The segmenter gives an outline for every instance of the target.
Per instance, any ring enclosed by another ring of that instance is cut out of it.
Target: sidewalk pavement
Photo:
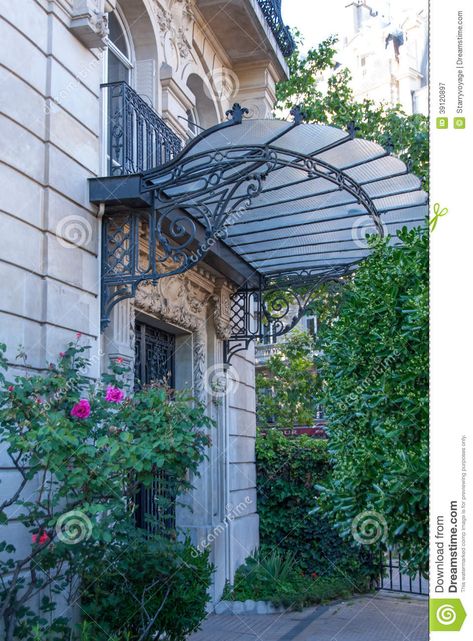
[[[283,614],[269,615],[212,615],[204,622],[202,630],[190,636],[188,641],[428,641],[428,598],[418,598],[407,596],[387,596],[380,594],[360,597],[332,605],[307,609],[302,612],[288,612]]]

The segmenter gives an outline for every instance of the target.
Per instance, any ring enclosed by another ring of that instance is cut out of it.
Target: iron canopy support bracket
[[[312,308],[322,285],[328,283],[343,282],[353,270],[353,266],[337,266],[321,273],[314,270],[297,270],[280,274],[276,277],[268,278],[261,277],[259,287],[242,287],[231,296],[232,335],[224,343],[224,362],[228,365],[237,353],[247,350],[252,342],[270,337],[274,339],[289,333]]]

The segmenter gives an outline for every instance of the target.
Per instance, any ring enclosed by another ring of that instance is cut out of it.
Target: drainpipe
[[[99,376],[102,372],[103,368],[104,350],[105,346],[104,341],[104,336],[101,331],[101,311],[102,289],[102,222],[105,211],[105,203],[101,202],[98,206],[97,220],[98,232],[98,251],[97,255],[98,265],[98,272],[99,276],[98,281],[98,339],[97,343],[98,347],[99,367]]]
[[[223,516],[225,519],[227,508],[230,504],[231,495],[230,490],[230,460],[229,456],[230,448],[230,411],[228,395],[225,393],[224,400],[224,475],[224,497]],[[231,542],[232,539],[231,534],[232,523],[231,521],[226,529],[226,579],[229,581],[233,579],[231,575],[233,566],[233,552]],[[225,373],[226,379],[226,389],[229,389],[228,368]]]

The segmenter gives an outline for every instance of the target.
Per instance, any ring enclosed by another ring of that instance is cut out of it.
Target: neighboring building
[[[418,113],[428,114],[428,11],[426,2],[424,9],[412,8],[400,10],[398,3],[385,0],[355,0],[345,9],[353,12],[353,23],[351,33],[340,34],[340,47],[338,59],[341,64],[347,66],[353,77],[352,85],[356,100],[369,99],[394,105],[400,103],[407,114]]]
[[[210,458],[188,499],[193,509],[177,513],[177,524],[190,530],[196,544],[206,539],[234,506],[250,499],[213,543],[211,559],[215,566],[214,602],[235,570],[258,545],[258,521],[255,485],[255,430],[254,349],[241,352],[232,360],[239,383],[223,402],[216,402],[209,379],[215,368],[221,368],[223,344],[230,322],[230,293],[235,289],[235,272],[221,259],[218,267],[205,260],[187,273],[138,286],[132,297],[123,300],[110,309],[110,323],[101,331],[100,289],[106,288],[101,267],[103,205],[90,204],[88,178],[129,174],[163,164],[202,129],[222,122],[233,102],[241,102],[258,118],[270,117],[275,100],[275,86],[288,72],[283,53],[291,46],[286,34],[274,21],[281,3],[274,0],[89,0],[0,0],[2,53],[0,204],[1,237],[0,261],[1,283],[0,340],[8,345],[7,356],[15,373],[18,346],[27,353],[29,368],[41,372],[78,333],[91,345],[91,377],[97,377],[111,358],[123,357],[142,382],[168,376],[177,388],[192,388],[216,421]],[[119,264],[126,265],[131,248],[122,243],[123,222],[119,210],[107,229],[107,252],[112,244]],[[29,542],[19,525],[8,533],[20,552]],[[0,473],[5,483],[15,483],[14,470],[3,468]],[[147,250],[144,238],[137,261],[147,261]]]
[[[278,352],[282,343],[283,345],[292,332],[278,336],[274,336],[272,324],[268,324],[265,329],[265,337],[257,343],[256,350],[256,360],[257,372],[266,373],[266,365],[270,357]],[[303,331],[307,332],[313,336],[317,334],[317,318],[313,315],[307,315],[300,319],[293,331]],[[293,313],[296,314],[298,310],[294,307]]]

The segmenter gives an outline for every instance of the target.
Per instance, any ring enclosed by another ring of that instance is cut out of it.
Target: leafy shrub
[[[94,641],[108,641],[111,635],[116,634],[130,641],[147,641],[164,637],[169,641],[184,641],[189,633],[196,629],[206,614],[206,605],[209,600],[208,588],[211,580],[212,568],[208,562],[208,552],[200,554],[188,542],[172,542],[163,538],[147,534],[140,537],[135,536],[130,545],[125,540],[119,544],[115,543],[107,549],[103,561],[106,569],[98,576],[95,563],[90,563],[88,571],[83,574],[81,604],[84,614],[84,618],[89,634]]]
[[[0,524],[3,534],[9,526],[20,527],[31,542],[29,551],[19,554],[13,545],[0,537],[0,620],[4,627],[4,638],[9,641],[16,637],[23,640],[62,641],[71,639],[68,621],[55,614],[54,596],[58,594],[68,595],[70,603],[75,603],[80,585],[76,578],[93,558],[97,577],[106,568],[103,561],[119,545],[134,545],[135,538],[142,535],[134,528],[135,499],[139,487],[150,488],[157,472],[165,472],[172,480],[172,491],[176,495],[189,490],[188,470],[196,473],[209,443],[208,430],[212,424],[202,405],[192,402],[188,395],[152,386],[129,397],[125,384],[126,370],[120,362],[113,362],[109,373],[99,383],[91,382],[84,373],[88,366],[86,347],[79,345],[80,336],[43,375],[24,375],[8,383],[0,370],[0,438],[9,466],[15,470],[17,482],[7,495],[3,490],[0,505]],[[0,346],[0,366],[7,367],[3,354],[6,346]],[[33,605],[42,594],[39,612]],[[178,591],[190,589],[187,580]],[[163,533],[170,537],[176,536],[174,532]]]
[[[244,601],[248,599],[270,601],[276,606],[283,606],[290,609],[299,610],[308,606],[339,598],[347,598],[353,595],[356,588],[350,578],[341,576],[333,577],[319,577],[314,573],[310,575],[304,574],[296,563],[296,554],[277,550],[267,551],[263,548],[252,556],[237,570],[233,586],[227,586],[223,598],[229,600]]]
[[[269,430],[266,436],[257,435],[257,475],[258,509],[260,517],[260,539],[263,545],[280,548],[293,553],[303,571],[310,574],[315,572],[320,576],[334,576],[346,574],[355,582],[364,582],[363,576],[371,576],[372,570],[363,551],[342,539],[325,515],[313,512],[316,494],[315,485],[326,480],[331,472],[327,441],[313,439],[306,436],[288,438],[276,430]]]
[[[321,511],[329,513],[341,535],[351,539],[354,519],[364,511],[376,511],[385,522],[384,538],[378,537],[379,541],[397,549],[405,561],[409,562],[413,572],[420,568],[425,571],[428,566],[428,408],[429,360],[428,235],[425,230],[403,231],[398,233],[403,246],[392,247],[387,242],[377,243],[371,256],[361,264],[353,280],[345,288],[336,321],[326,329],[321,341],[321,373],[324,381],[323,400],[327,415],[330,436],[328,444],[334,472],[324,481],[319,504]]]

